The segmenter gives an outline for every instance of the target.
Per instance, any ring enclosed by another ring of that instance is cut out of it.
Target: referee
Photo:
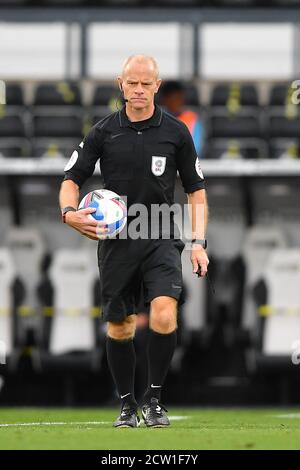
[[[138,203],[147,209],[150,223],[157,223],[151,217],[151,207],[156,204],[171,206],[174,202],[174,188],[178,170],[191,209],[192,229],[191,261],[193,272],[205,276],[208,264],[205,235],[208,212],[203,177],[191,135],[185,125],[154,104],[154,97],[161,84],[156,61],[149,56],[135,55],[128,58],[118,79],[118,83],[126,104],[120,111],[109,115],[97,123],[74,152],[65,169],[65,177],[60,189],[60,205],[64,221],[82,234],[94,240],[102,239],[98,246],[98,258],[103,316],[108,323],[106,348],[108,363],[121,400],[121,414],[114,423],[114,427],[137,427],[140,423],[134,391],[134,381],[136,358],[133,340],[135,336],[137,304],[142,285],[146,304],[150,304],[150,328],[147,354],[148,360],[148,387],[144,394],[141,405],[143,420],[148,427],[164,427],[170,424],[165,409],[160,400],[162,389],[176,345],[177,307],[182,289],[181,253],[185,245],[177,234],[172,216],[169,237],[160,228],[157,237],[139,238],[134,237],[107,239],[105,235],[107,231],[105,224],[90,220],[88,214],[96,210],[91,208],[78,211],[79,191],[85,181],[92,176],[96,164],[99,160],[105,188],[127,198],[127,209]],[[204,208],[204,216],[199,221],[196,215],[198,206]],[[131,225],[129,216],[127,226]]]

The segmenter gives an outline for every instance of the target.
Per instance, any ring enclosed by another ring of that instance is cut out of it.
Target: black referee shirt
[[[192,138],[188,129],[183,123],[156,106],[153,116],[149,119],[139,122],[132,122],[128,119],[124,107],[119,111],[109,115],[94,125],[83,141],[73,153],[70,160],[65,169],[65,180],[71,179],[80,187],[93,173],[97,162],[99,161],[104,183],[104,188],[115,192],[121,196],[127,196],[127,206],[137,203],[144,204],[149,210],[152,204],[165,204],[172,205],[174,201],[174,192],[176,177],[178,170],[185,192],[190,193],[204,188],[204,179]]]

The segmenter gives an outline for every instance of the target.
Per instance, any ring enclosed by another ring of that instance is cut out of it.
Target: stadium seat
[[[259,114],[255,113],[254,111],[250,113],[240,112],[233,115],[228,115],[227,109],[219,109],[210,111],[210,117],[208,121],[208,132],[210,137],[217,138],[259,138],[261,135],[260,118]]]
[[[45,253],[44,245],[39,232],[35,229],[20,227],[13,227],[7,232],[6,237],[5,244],[11,251],[17,277],[23,287],[24,293],[22,300],[22,304],[18,306],[17,313],[19,320],[18,340],[23,344],[29,344],[35,341],[38,319],[38,305],[36,295],[36,291],[40,278],[40,274],[41,263]]]
[[[267,147],[265,142],[260,139],[211,139],[206,146],[205,154],[205,158],[214,159],[260,159],[268,157]]]
[[[34,102],[33,101],[34,106],[81,106],[82,103],[81,98],[81,93],[78,85],[74,83],[63,82],[59,82],[54,84],[42,84],[37,86],[35,93]]]
[[[106,107],[110,109],[115,107],[115,102],[121,99],[121,94],[119,90],[116,86],[112,85],[100,85],[96,87],[95,87],[92,101],[92,105],[95,106],[101,106]]]
[[[20,138],[0,138],[0,158],[22,158],[31,156],[31,145],[29,140]]]
[[[32,156],[39,158],[69,158],[80,142],[81,138],[68,139],[60,138],[39,138],[33,140],[33,147]],[[0,151],[1,153],[1,146]]]
[[[250,194],[252,209],[252,219],[255,224],[260,224],[274,226],[283,230],[286,236],[288,246],[300,246],[300,241],[299,237],[300,229],[300,213],[299,206],[300,190],[299,183],[297,179],[285,177],[277,178],[268,176],[253,180],[250,186]]]
[[[287,105],[292,104],[292,96],[295,91],[295,89],[291,87],[292,80],[291,82],[275,85],[271,88],[270,92],[269,101],[269,106],[278,106],[282,107]]]
[[[86,250],[59,250],[54,254],[48,277],[45,278],[38,291],[43,313],[43,320],[41,326],[39,347],[34,351],[33,358],[34,367],[39,371],[50,372],[61,372],[64,379],[68,378],[71,380],[76,377],[78,371],[87,374],[99,371],[104,350],[103,345],[99,340],[101,334],[99,326],[99,316],[100,312],[99,305],[95,305],[94,297],[95,293],[95,283],[94,270],[90,262],[90,255]]]
[[[0,221],[1,219],[0,228],[0,247],[3,247],[4,242],[6,233],[9,229],[13,222],[13,210],[11,206],[11,194],[10,192],[12,189],[8,179],[5,175],[0,175],[0,198],[1,202],[0,207]]]
[[[6,83],[6,106],[23,106],[24,102],[23,89],[21,85],[17,84],[10,83]]]
[[[249,335],[253,335],[257,325],[257,311],[253,296],[253,288],[263,275],[266,266],[273,251],[279,248],[284,248],[286,245],[286,241],[284,233],[276,227],[265,225],[256,225],[247,231],[244,243],[243,243],[242,254],[246,270],[243,305],[242,322],[242,330]]]
[[[41,137],[72,138],[76,138],[80,139],[83,135],[83,127],[82,118],[77,115],[72,113],[63,115],[51,115],[39,114],[35,113],[33,116],[33,133],[34,137]]]
[[[184,82],[185,92],[185,94],[186,106],[198,108],[200,105],[200,99],[199,92],[197,88],[194,84],[186,82]]]
[[[12,114],[6,114],[2,115],[0,114],[0,139],[9,137],[10,138],[25,138],[26,134],[24,122],[21,116]]]
[[[8,357],[12,354],[14,346],[14,334],[13,330],[14,326],[13,315],[13,302],[12,287],[15,276],[15,272],[13,260],[11,253],[11,251],[6,248],[0,248],[0,341],[4,342],[5,346],[6,354]]]
[[[230,178],[221,181],[216,178],[210,178],[207,184],[207,192],[209,203],[213,210],[210,216],[210,221],[208,225],[207,236],[209,243],[210,271],[217,295],[213,295],[210,289],[208,292],[209,312],[209,318],[216,323],[220,322],[224,325],[222,333],[224,336],[224,341],[228,346],[233,337],[233,334],[240,324],[241,315],[242,290],[244,278],[244,266],[242,262],[241,255],[242,244],[246,231],[246,215],[244,203],[244,199],[241,181]]]
[[[295,342],[299,340],[300,322],[300,292],[299,288],[300,282],[300,249],[294,249],[278,248],[271,253],[265,268],[261,283],[254,292],[255,299],[258,306],[258,312],[261,317],[261,328],[258,333],[257,352],[256,358],[257,362],[257,366],[259,370],[279,372],[283,373],[289,371],[299,372],[292,361],[292,354]]]
[[[213,88],[212,93],[210,104],[212,106],[226,106],[229,112],[233,113],[237,112],[241,107],[248,106],[253,107],[258,106],[259,102],[258,101],[257,88],[253,85],[242,85],[238,83],[229,84],[217,85]]]
[[[287,110],[282,109],[276,110],[270,110],[268,117],[268,134],[270,138],[300,138],[300,114],[296,106],[295,114],[289,115]]]
[[[300,140],[291,138],[292,139],[271,139],[270,144],[270,158],[279,159],[298,159],[300,154]]]
[[[65,224],[61,224],[61,217],[58,205],[58,195],[63,176],[56,176],[46,175],[37,177],[31,176],[23,176],[20,181],[17,188],[19,205],[20,219],[22,226],[29,228],[34,226],[40,233],[48,252],[52,253],[61,248],[78,248],[83,237],[76,231],[71,229]]]
[[[63,354],[74,351],[91,351],[95,346],[95,334],[92,315],[93,301],[93,284],[94,278],[90,263],[90,259],[87,252],[77,252],[64,250],[55,254],[50,272],[50,279],[52,283],[54,292],[54,300],[53,304],[54,312],[52,328],[50,336],[49,348],[49,352],[54,355]]]

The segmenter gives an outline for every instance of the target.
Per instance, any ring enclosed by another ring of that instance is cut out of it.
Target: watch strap
[[[63,223],[66,223],[66,214],[71,211],[71,212],[75,212],[78,210],[76,209],[75,208],[71,206],[68,206],[64,208],[61,211],[62,219]]]

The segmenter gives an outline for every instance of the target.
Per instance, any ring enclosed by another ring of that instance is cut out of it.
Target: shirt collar
[[[153,114],[149,121],[147,126],[145,127],[157,127],[161,125],[162,118],[163,112],[162,114],[162,109],[157,105],[155,105],[155,109]],[[126,106],[122,106],[124,107],[119,111],[119,117],[120,127],[132,127],[134,123],[131,122],[128,117],[126,113]]]

